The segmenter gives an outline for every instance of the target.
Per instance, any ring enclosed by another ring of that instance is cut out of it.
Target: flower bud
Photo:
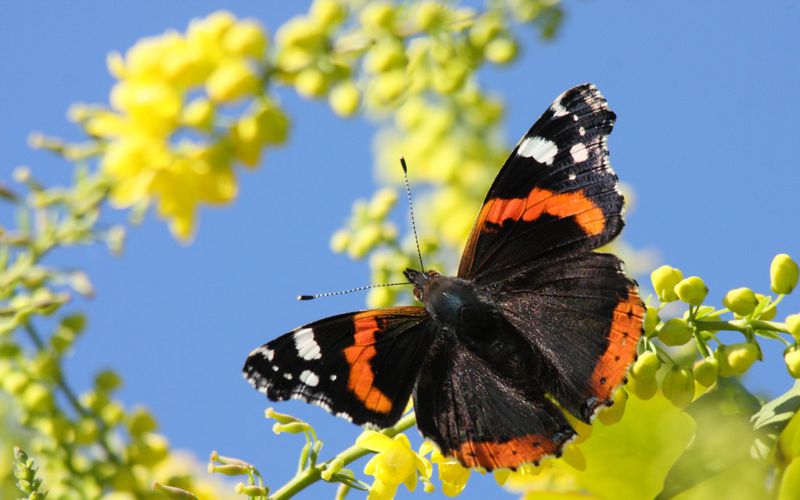
[[[54,401],[52,393],[44,384],[36,382],[27,386],[23,392],[22,399],[23,404],[29,411],[39,413],[44,413],[53,409],[54,405]]]
[[[239,58],[233,58],[222,63],[209,77],[206,83],[206,90],[210,98],[216,102],[231,102],[254,93],[258,86],[258,79],[252,68],[243,60]]]
[[[31,373],[34,377],[47,382],[55,382],[60,375],[60,371],[59,362],[57,358],[51,354],[43,352],[36,356],[31,364]]]
[[[28,385],[30,382],[30,378],[27,374],[20,371],[11,371],[0,380],[0,383],[6,391],[13,395],[20,395]]]
[[[744,287],[731,290],[726,294],[722,301],[724,306],[734,313],[740,316],[746,316],[753,312],[758,303],[758,301],[754,293],[751,289]]]
[[[371,218],[376,219],[384,219],[396,202],[398,196],[396,190],[390,187],[386,187],[375,193],[369,203],[368,208],[368,213]]]
[[[114,391],[122,385],[122,379],[113,370],[104,370],[95,375],[95,385],[98,391],[109,393]]]
[[[740,343],[728,345],[725,353],[728,364],[735,374],[741,374],[745,372],[750,368],[757,358],[759,353],[757,345],[749,342]]]
[[[796,346],[792,346],[785,351],[784,358],[788,371],[792,377],[796,379],[800,379],[800,349]]]
[[[651,351],[646,351],[640,355],[632,367],[631,374],[638,380],[648,380],[654,378],[661,365],[661,363],[656,353]]]
[[[635,396],[641,400],[648,400],[654,397],[658,389],[657,379],[654,377],[651,379],[639,380],[634,377],[631,377],[628,383],[628,388],[633,392]]]
[[[259,58],[263,57],[266,49],[267,43],[263,28],[258,22],[250,20],[243,20],[230,27],[225,33],[222,40],[222,45],[225,50],[232,55]]]
[[[623,388],[619,388],[614,395],[612,406],[603,408],[599,411],[597,416],[599,421],[605,425],[611,425],[620,421],[624,413],[624,412],[628,398],[627,392]]]
[[[360,92],[353,82],[348,81],[337,85],[333,88],[329,96],[329,103],[334,112],[341,117],[350,117],[357,111],[360,103]]]
[[[100,417],[109,427],[113,427],[120,423],[125,416],[123,407],[118,401],[111,401],[100,410]]]
[[[173,486],[164,485],[157,482],[152,482],[152,488],[153,490],[163,494],[169,498],[186,499],[197,499],[197,496],[190,492],[186,490]]]
[[[332,251],[336,253],[341,253],[347,250],[350,240],[350,233],[345,229],[340,229],[335,232],[332,236],[330,242],[330,246]]]
[[[796,342],[800,343],[800,313],[796,314],[793,314],[786,317],[785,320],[786,327],[789,333],[795,338]]]
[[[665,344],[669,346],[679,346],[688,342],[692,337],[693,330],[686,320],[679,318],[672,318],[663,324],[658,333],[658,338]]]
[[[292,416],[287,414],[283,414],[276,411],[272,407],[265,409],[265,418],[273,419],[283,424],[295,423],[296,422],[301,422],[300,420]]]
[[[273,426],[273,432],[276,434],[286,433],[297,434],[309,431],[310,427],[307,423],[303,422],[295,422],[286,424],[276,423]]]
[[[680,281],[674,288],[675,293],[681,301],[689,304],[698,306],[702,304],[708,292],[708,288],[700,277],[696,276],[691,276]]]
[[[132,436],[138,436],[155,431],[157,428],[157,423],[151,413],[145,409],[141,408],[137,408],[129,415],[127,423],[128,430]]]
[[[97,439],[99,435],[99,426],[96,420],[91,417],[83,417],[77,422],[75,430],[76,434],[75,437],[77,444],[86,445],[94,443]]]
[[[367,4],[361,12],[359,18],[361,24],[366,28],[375,30],[379,29],[390,30],[394,24],[395,14],[393,4],[383,1],[375,1]]]
[[[315,98],[320,97],[325,94],[328,89],[329,81],[328,76],[317,68],[309,67],[300,71],[296,76],[294,82],[294,86],[299,94],[307,98]]]
[[[729,347],[725,345],[721,345],[714,353],[714,358],[717,360],[719,369],[719,376],[724,377],[729,377],[733,376],[737,374],[733,369],[728,362],[727,351]]]
[[[214,106],[208,99],[199,98],[192,101],[184,108],[182,116],[182,122],[187,125],[202,130],[206,130],[210,129],[213,123],[214,113]]]
[[[312,5],[310,11],[311,17],[324,26],[330,26],[338,24],[346,18],[347,12],[345,6],[340,0],[315,0]]]
[[[770,281],[772,291],[779,294],[790,294],[797,284],[798,280],[799,271],[797,263],[787,254],[779,254],[773,260],[770,267]]]
[[[683,368],[673,367],[664,377],[662,389],[665,397],[671,401],[677,408],[684,408],[690,404],[694,397],[695,387],[693,378],[690,370]]]
[[[651,306],[647,306],[646,312],[644,320],[644,330],[645,336],[649,338],[652,337],[660,320],[657,308]]]
[[[240,481],[235,487],[235,494],[245,495],[251,497],[262,497],[266,498],[269,493],[269,489],[265,487],[261,486],[253,485],[246,485]]]
[[[40,429],[55,440],[63,444],[72,443],[75,438],[75,432],[71,423],[64,415],[58,414],[50,418],[39,420]]]
[[[518,50],[518,45],[513,39],[502,36],[489,42],[484,49],[484,55],[488,61],[500,65],[509,63],[516,57]]]
[[[156,464],[166,458],[169,453],[169,444],[166,438],[159,434],[146,434],[132,444],[130,452],[132,461],[147,466]]]
[[[671,302],[679,299],[674,289],[677,284],[681,281],[683,277],[682,273],[679,269],[671,267],[667,265],[662,265],[651,273],[651,280],[655,291],[661,302]]]
[[[207,468],[209,473],[219,473],[224,475],[231,476],[246,475],[250,473],[251,469],[252,468],[236,464],[231,464],[221,465],[209,463]]]
[[[715,383],[719,374],[719,362],[714,358],[706,358],[699,360],[694,364],[693,374],[696,381],[700,384],[706,387],[709,387]]]

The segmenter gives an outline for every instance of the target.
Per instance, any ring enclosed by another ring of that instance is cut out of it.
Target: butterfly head
[[[426,288],[432,280],[441,275],[437,271],[431,270],[422,272],[412,269],[405,269],[404,274],[410,283],[414,285],[414,296],[419,300],[424,302],[424,298],[426,295]]]

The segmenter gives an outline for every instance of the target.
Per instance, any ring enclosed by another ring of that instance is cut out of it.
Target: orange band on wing
[[[614,310],[609,332],[608,347],[597,364],[592,375],[591,386],[595,396],[602,400],[610,399],[614,388],[622,382],[627,372],[629,366],[634,360],[638,341],[642,333],[642,325],[645,312],[642,302],[634,288],[630,288],[627,296],[618,303]]]
[[[344,349],[344,355],[350,367],[348,383],[348,388],[359,400],[363,402],[366,408],[379,413],[389,413],[392,408],[392,401],[378,389],[374,385],[374,374],[370,361],[377,353],[375,346],[375,332],[379,330],[377,321],[374,315],[360,313],[354,316],[354,325],[355,329],[354,344]]]
[[[552,455],[558,451],[559,445],[551,439],[539,434],[529,434],[501,442],[481,442],[467,441],[461,444],[459,448],[453,451],[453,455],[464,465],[468,467],[483,467],[488,469],[503,468],[515,468],[525,463],[535,462],[547,455]]]
[[[601,209],[581,191],[566,193],[560,193],[538,188],[534,188],[527,197],[506,199],[502,198],[496,198],[488,201],[484,206],[479,217],[483,221],[500,225],[507,220],[514,220],[533,221],[545,214],[562,218],[573,216],[580,227],[589,235],[597,235],[602,233],[605,227],[605,217]]]

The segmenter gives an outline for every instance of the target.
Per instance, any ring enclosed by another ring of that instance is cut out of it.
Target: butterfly
[[[624,382],[642,332],[643,305],[635,281],[627,277],[618,256],[593,251],[617,237],[623,226],[623,197],[608,158],[607,139],[616,117],[595,85],[583,84],[561,94],[518,143],[491,186],[470,235],[456,277],[408,269],[404,273],[422,305],[393,307],[341,314],[302,326],[251,351],[242,371],[247,381],[273,401],[302,399],[357,424],[385,428],[397,422],[412,396],[419,432],[466,467],[512,468],[556,454],[576,435],[564,412],[588,424],[598,409],[610,405],[616,389]]]

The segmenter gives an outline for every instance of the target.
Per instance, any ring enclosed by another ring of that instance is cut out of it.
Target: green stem
[[[744,333],[750,330],[763,330],[784,333],[788,333],[785,324],[771,321],[741,319],[732,321],[708,321],[698,320],[694,321],[694,325],[701,330],[713,331],[728,330],[738,331]]]
[[[80,416],[93,418],[97,422],[100,429],[100,445],[106,453],[110,461],[117,465],[121,464],[120,458],[113,452],[107,439],[108,428],[99,416],[94,414],[82,404],[73,390],[66,382],[59,368],[56,383],[72,407]],[[42,352],[46,350],[46,346],[41,337],[30,322],[26,322],[23,327],[28,334],[38,351]]]
[[[340,462],[345,466],[372,452],[355,444],[340,453],[333,459],[312,467],[306,469],[284,485],[279,489],[269,496],[270,500],[282,500],[290,498],[299,492],[321,479],[321,473],[334,459]],[[393,437],[415,425],[416,421],[415,414],[412,413],[402,418],[393,426],[382,430],[381,433],[389,437]]]

